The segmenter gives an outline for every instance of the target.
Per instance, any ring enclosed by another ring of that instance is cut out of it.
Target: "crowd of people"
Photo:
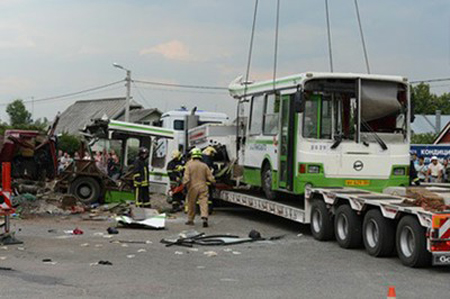
[[[425,163],[425,158],[422,156],[418,157],[416,154],[412,154],[412,164],[416,173],[417,178],[420,182],[441,183],[445,183],[450,182],[450,167],[449,162],[450,158],[445,158],[440,160],[435,156],[431,157],[430,163],[428,164]]]
[[[58,155],[58,173],[60,173],[71,164],[74,160],[77,161],[81,160],[90,161],[95,161],[97,167],[102,171],[113,179],[117,179],[120,175],[120,161],[118,156],[112,148],[109,152],[104,148],[103,151],[99,151],[93,152],[93,156],[86,151],[81,158],[79,151],[74,153],[73,158],[68,152],[64,152],[61,150],[59,150]]]

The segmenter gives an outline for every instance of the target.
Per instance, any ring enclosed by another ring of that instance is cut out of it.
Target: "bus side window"
[[[264,123],[263,134],[266,135],[276,135],[278,132],[279,113],[280,107],[280,96],[275,94],[271,94],[267,96],[267,98],[264,116]]]
[[[326,97],[325,96],[322,98],[321,111],[321,124],[320,133],[321,131],[320,138],[323,139],[331,139],[332,137],[332,104],[330,96]]]
[[[262,132],[263,115],[264,107],[264,99],[265,99],[264,95],[259,95],[261,96],[254,96],[252,100],[251,110],[250,127],[250,135],[260,135]]]
[[[320,97],[316,95],[310,95],[305,98],[305,105],[303,117],[304,118],[303,125],[303,137],[308,138],[318,138],[318,113],[319,103]]]

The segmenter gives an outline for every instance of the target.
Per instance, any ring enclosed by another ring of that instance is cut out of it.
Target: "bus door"
[[[293,190],[294,168],[295,170],[295,137],[296,131],[295,120],[294,101],[292,95],[281,95],[281,108],[279,140],[279,160],[278,183],[279,188],[291,191]]]

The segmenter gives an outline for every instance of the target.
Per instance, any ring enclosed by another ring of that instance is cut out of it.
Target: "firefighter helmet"
[[[202,153],[200,149],[198,148],[193,148],[190,152],[192,158],[195,159],[193,158],[197,158],[201,159],[202,157]]]

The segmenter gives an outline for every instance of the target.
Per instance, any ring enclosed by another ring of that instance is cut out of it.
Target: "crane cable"
[[[333,64],[332,47],[331,34],[330,20],[329,11],[328,0],[325,0],[326,22],[327,24],[328,48],[329,50],[329,56],[330,70],[333,74],[334,71]]]
[[[365,61],[368,75],[369,73],[370,75],[370,69],[368,56],[365,42],[364,37],[362,25],[360,15],[359,9],[358,2],[357,0],[354,0],[357,17],[359,28],[361,39],[363,50]]]

